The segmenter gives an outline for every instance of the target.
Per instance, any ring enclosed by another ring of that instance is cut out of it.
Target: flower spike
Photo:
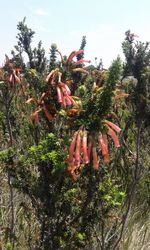
[[[121,128],[119,127],[115,124],[109,121],[106,120],[104,121],[105,123],[106,124],[118,133],[121,131]]]
[[[68,161],[69,163],[73,163],[74,155],[75,144],[76,142],[78,132],[75,132],[74,137],[73,135],[73,139],[70,145],[69,150],[69,156]]]
[[[77,61],[73,64],[75,65],[79,65],[83,63],[90,63],[92,61],[88,60],[84,60],[82,59]]]
[[[78,168],[80,165],[80,159],[81,145],[81,135],[79,130],[77,137],[76,143],[75,158],[75,164]]]
[[[69,56],[67,60],[67,63],[71,61],[72,61],[73,58],[78,55],[84,52],[84,50],[80,50],[78,51],[73,51]]]
[[[111,137],[114,142],[115,147],[118,147],[116,148],[120,147],[120,145],[119,140],[117,134],[114,132],[115,131],[108,126],[107,127],[108,129],[107,134]]]
[[[89,162],[89,160],[87,148],[87,131],[83,131],[82,145],[83,151],[83,163],[88,164]]]

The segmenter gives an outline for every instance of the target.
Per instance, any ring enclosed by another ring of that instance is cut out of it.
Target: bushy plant
[[[2,110],[0,116],[1,149],[0,158],[3,173],[7,173],[11,200],[11,219],[10,231],[6,240],[10,243],[13,250],[17,240],[17,233],[15,229],[15,220],[13,194],[14,189],[28,197],[34,209],[33,211],[38,223],[37,228],[38,236],[32,241],[32,232],[26,245],[40,249],[86,249],[93,245],[97,246],[101,249],[116,249],[119,245],[136,188],[138,182],[145,166],[142,160],[141,152],[144,152],[145,138],[143,132],[147,125],[149,114],[149,97],[148,93],[149,83],[149,56],[148,45],[138,44],[134,47],[133,36],[129,31],[123,46],[127,62],[123,65],[119,57],[113,61],[109,69],[105,70],[101,68],[84,66],[91,61],[84,59],[84,48],[87,40],[83,37],[80,49],[71,53],[68,57],[63,55],[53,43],[51,47],[50,62],[46,61],[44,52],[40,42],[37,48],[32,49],[31,44],[34,32],[28,28],[24,20],[18,26],[19,32],[18,36],[17,57],[14,52],[11,61],[6,55],[6,61],[0,72],[0,98]],[[24,65],[22,52],[28,53],[29,63]],[[135,85],[128,80],[128,73],[138,80]],[[56,55],[60,56],[60,60],[56,60]],[[20,61],[21,68],[17,68]]]

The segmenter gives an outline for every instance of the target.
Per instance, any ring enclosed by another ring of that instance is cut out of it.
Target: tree
[[[56,57],[57,59],[56,52],[57,48],[56,44],[52,44],[51,47],[50,52],[50,56],[49,71],[50,71],[56,68]]]
[[[24,18],[23,21],[19,22],[17,26],[17,28],[19,31],[19,32],[16,38],[18,39],[18,43],[15,47],[15,48],[18,53],[17,56],[14,51],[12,51],[13,59],[14,62],[17,62],[22,64],[19,66],[23,66],[23,53],[24,51],[27,55],[29,60],[28,65],[31,69],[35,69],[40,73],[44,72],[44,71],[46,68],[46,60],[44,47],[43,49],[41,40],[38,44],[37,48],[32,49],[31,43],[35,33],[32,29],[28,28],[29,27],[25,24],[26,18]]]

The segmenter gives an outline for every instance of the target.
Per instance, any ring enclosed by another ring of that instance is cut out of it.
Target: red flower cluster
[[[118,126],[113,123],[109,121],[105,120],[103,123],[106,128],[106,133],[98,133],[92,136],[90,133],[88,136],[88,132],[83,128],[80,129],[76,132],[75,132],[69,148],[68,167],[68,172],[72,179],[75,181],[79,175],[79,171],[81,167],[81,166],[92,163],[91,164],[96,171],[99,167],[99,163],[98,150],[101,150],[101,152],[103,159],[105,165],[108,165],[110,160],[109,157],[108,142],[107,135],[109,135],[112,139],[116,148],[120,147],[119,140],[117,135],[121,130]]]
[[[43,111],[49,122],[53,121],[54,117],[49,111],[47,106],[46,106],[44,102],[44,98],[47,97],[50,93],[50,89],[52,89],[56,91],[57,97],[57,101],[63,108],[70,107],[75,107],[76,105],[75,97],[71,96],[71,92],[68,86],[67,79],[64,83],[62,80],[62,74],[59,70],[58,68],[57,68],[53,70],[46,76],[45,81],[45,82],[49,84],[49,87],[47,92],[42,94],[40,98],[36,101],[35,98],[29,98],[25,103],[29,103],[33,102],[37,104],[37,108],[35,110],[32,114],[32,120],[33,118],[35,124],[38,124],[39,120],[39,116],[38,112]],[[66,65],[70,64],[75,66],[75,67],[82,64],[83,63],[87,62],[89,63],[91,61],[84,60],[82,59],[75,62],[73,60],[74,57],[84,52],[82,51],[84,50],[74,51],[69,55],[69,56],[65,62],[64,59],[61,53],[57,50],[61,57],[61,62]],[[71,69],[75,72],[85,73],[89,73],[84,68],[77,68],[79,67]]]
[[[62,74],[56,67],[56,69],[51,71],[46,78],[46,82],[50,82],[50,85],[52,88],[56,88],[57,95],[57,99],[58,103],[60,103],[62,107],[67,108],[65,107],[73,105],[72,106],[76,105],[76,103],[71,95],[71,92],[67,84],[63,82],[62,81]]]
[[[39,122],[39,112],[42,111],[43,111],[43,112],[48,120],[49,122],[53,121],[55,117],[49,112],[47,105],[45,105],[44,100],[43,101],[44,97],[47,97],[47,93],[44,92],[36,102],[35,98],[29,98],[26,102],[27,104],[31,103],[35,103],[37,106],[37,107],[32,114],[32,118],[34,121],[34,122],[36,126]]]
[[[12,62],[10,60],[6,54],[5,57],[5,62],[3,67],[0,72],[0,80],[3,80],[4,81],[12,84],[19,83],[21,82],[20,77],[20,70],[22,69],[18,68],[14,68],[14,66]],[[5,69],[5,73],[4,75],[4,71]]]
[[[92,62],[90,60],[86,60],[82,59],[78,60],[75,62],[74,63],[73,58],[80,54],[81,54],[85,51],[83,50],[75,51],[71,52],[71,53],[65,61],[60,51],[58,49],[57,51],[59,54],[60,55],[62,64],[66,65],[70,63],[71,63],[75,66],[80,65],[84,63],[88,63]]]

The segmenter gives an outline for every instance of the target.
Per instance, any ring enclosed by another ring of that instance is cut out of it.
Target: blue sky
[[[146,41],[150,41],[150,0],[52,0],[27,0],[23,1],[17,0],[0,0],[1,11],[0,18],[1,29],[0,44],[0,65],[2,64],[5,53],[9,55],[13,47],[16,43],[17,27],[17,23],[22,20],[26,15],[26,24],[36,32],[34,39],[33,46],[41,39],[48,55],[50,45],[55,42],[62,53],[68,55],[73,50],[77,50],[80,46],[81,40],[83,35],[86,35],[87,39],[87,45],[85,51],[85,58],[90,59],[93,63],[95,57],[103,59],[104,66],[108,67],[113,59],[115,59],[120,54],[122,58],[121,42],[123,41],[125,31],[129,29],[139,36],[139,40]]]

